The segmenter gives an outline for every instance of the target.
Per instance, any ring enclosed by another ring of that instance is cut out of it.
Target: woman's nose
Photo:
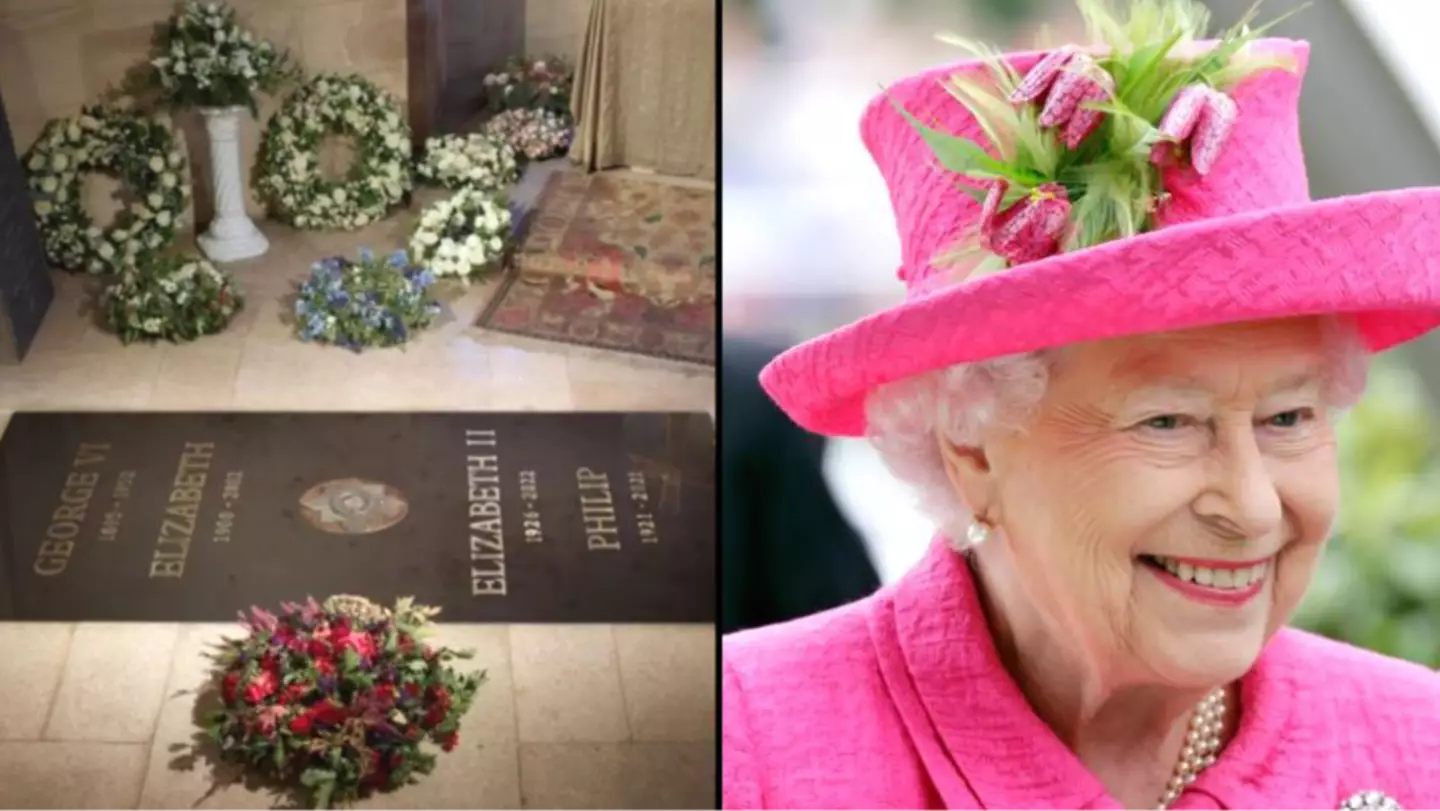
[[[1283,521],[1283,510],[1280,495],[1252,427],[1247,427],[1219,440],[1214,447],[1213,472],[1206,490],[1196,502],[1196,509],[1203,519],[1236,540],[1261,538],[1278,531]]]

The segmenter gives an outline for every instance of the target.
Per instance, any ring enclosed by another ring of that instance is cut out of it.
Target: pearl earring
[[[977,519],[972,521],[967,530],[967,538],[969,545],[973,547],[978,546],[986,542],[989,538],[991,533],[991,529],[988,524],[981,520]]]

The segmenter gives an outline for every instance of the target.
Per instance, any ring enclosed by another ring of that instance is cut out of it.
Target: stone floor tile
[[[521,742],[623,741],[630,737],[622,696],[612,628],[607,625],[513,625],[510,630],[519,734]]]
[[[645,743],[595,744],[545,744],[527,743],[521,745],[521,787],[524,807],[547,809],[579,808],[696,809],[717,807],[716,751],[713,744]]]
[[[59,809],[92,808],[106,809],[135,807],[139,796],[148,746],[144,744],[87,743],[78,742],[0,742],[0,808]]]
[[[716,668],[717,631],[714,625],[633,625],[614,627],[622,686],[631,730],[636,741],[706,742],[715,740],[717,703]]]
[[[51,740],[106,742],[149,742],[155,730],[178,633],[176,624],[148,623],[81,623],[76,626],[66,666],[44,736]]]
[[[71,644],[74,625],[67,623],[29,623],[7,622],[0,626],[0,683],[5,685],[0,703],[0,740],[39,740],[59,686],[62,672]]]

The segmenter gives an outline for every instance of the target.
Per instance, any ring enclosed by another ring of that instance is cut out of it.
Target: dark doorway
[[[525,42],[525,0],[407,0],[407,29],[408,85],[410,120],[417,146],[431,135],[462,131],[476,122],[484,99],[483,78],[487,69],[508,57],[523,54]]]
[[[27,353],[53,299],[54,291],[34,217],[24,170],[19,160],[3,102],[0,97],[0,364],[17,364]]]

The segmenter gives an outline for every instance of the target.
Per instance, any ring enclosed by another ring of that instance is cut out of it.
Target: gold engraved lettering
[[[519,472],[519,490],[523,508],[521,514],[523,535],[526,543],[542,543],[544,539],[540,513],[538,507],[539,499],[538,486],[536,472],[532,470]]]
[[[109,443],[80,443],[74,466],[79,467],[89,465],[95,465],[103,463],[111,447]]]
[[[228,501],[234,501],[239,499],[243,482],[244,471],[233,471],[226,474],[223,492],[223,498]]]
[[[657,544],[659,540],[656,530],[656,525],[653,515],[649,510],[649,498],[645,474],[641,471],[631,471],[628,475],[631,499],[637,510],[635,518],[639,539],[642,544]]]
[[[56,521],[69,521],[78,522],[84,520],[85,510],[85,505],[59,506],[52,515],[52,519]]]
[[[466,447],[488,447],[492,448],[497,446],[497,432],[492,429],[466,429]]]
[[[184,566],[185,560],[152,560],[149,577],[151,578],[164,577],[172,577],[179,578],[183,576]]]
[[[486,577],[472,569],[472,596],[479,596],[486,595],[505,596],[507,592],[507,580],[503,577]]]
[[[194,535],[205,483],[214,453],[214,443],[186,442],[178,464],[169,500],[155,545],[150,568],[150,577],[182,577],[189,549]]]
[[[68,557],[74,548],[74,541],[47,540],[41,544],[41,555],[49,555],[59,557]]]
[[[508,592],[501,500],[500,473],[498,456],[493,454],[473,454],[467,456],[467,491],[471,572],[472,596],[505,596]],[[496,447],[496,431],[471,429],[466,431],[466,445],[470,447]]]
[[[587,468],[579,468],[576,473],[582,521],[585,529],[587,549],[591,551],[604,550],[619,550],[621,546],[608,473],[594,472]]]
[[[117,502],[128,499],[131,493],[131,489],[136,475],[136,471],[122,471],[118,477],[114,493],[114,498]]]
[[[174,496],[172,493],[172,506],[167,507],[166,514],[173,516],[187,518],[193,523],[195,518],[197,517],[198,509],[195,504],[174,504]],[[184,491],[197,493],[193,498],[199,501],[199,491]],[[178,493],[183,491],[174,491]]]
[[[185,475],[177,475],[174,483],[176,487],[199,488],[204,486],[206,479],[206,474],[202,472]]]
[[[75,549],[74,539],[79,535],[101,474],[97,472],[78,472],[77,468],[103,464],[111,447],[109,443],[80,443],[70,471],[59,495],[59,503],[52,512],[51,521],[39,546],[33,570],[41,576],[55,576],[64,572]]]
[[[136,475],[136,471],[122,471],[117,478],[112,495],[111,509],[103,513],[102,524],[99,535],[100,541],[111,542],[117,540],[124,516],[121,508],[131,494],[131,489]]]
[[[51,525],[47,534],[47,539],[65,540],[67,541],[77,536],[80,528],[78,522],[71,520],[64,520]],[[42,542],[42,554],[46,544],[46,542]],[[81,515],[83,519],[83,512]]]
[[[223,508],[217,516],[212,541],[218,543],[227,543],[232,541],[235,515],[232,510],[241,495],[241,487],[243,483],[244,471],[232,471],[225,474],[223,487],[221,496]]]

